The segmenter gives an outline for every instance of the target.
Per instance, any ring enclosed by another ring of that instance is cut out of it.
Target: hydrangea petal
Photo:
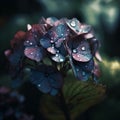
[[[81,34],[81,28],[80,30],[81,23],[75,18],[74,18],[70,20],[66,20],[66,24],[67,24],[69,28],[77,34],[79,35],[80,32]]]
[[[41,46],[43,46],[45,48],[51,47],[51,45],[50,38],[48,36],[47,38],[47,34],[41,38],[40,41]]]
[[[89,44],[86,40],[84,40],[80,42],[78,47],[75,49],[73,49],[72,57],[73,55],[73,57],[76,61],[85,62],[89,61],[92,57],[92,56]]]
[[[26,47],[24,51],[25,56],[32,60],[34,60],[38,62],[41,60],[42,60],[43,56],[44,52],[43,54],[43,49],[39,47]]]
[[[94,68],[94,60],[92,59],[88,62],[82,62],[74,61],[74,67],[75,65],[74,69],[75,67],[76,77],[80,80],[85,80],[83,81],[88,80],[89,76],[91,75]]]
[[[59,20],[55,17],[49,17],[46,19],[46,23],[50,25],[51,26],[53,26],[56,21],[57,21]]]
[[[59,74],[53,73],[55,74],[50,75],[50,79],[51,77],[50,82],[52,86],[52,87],[56,88],[60,88],[61,87],[63,83],[62,79],[63,79],[61,75]],[[56,78],[57,78],[57,79],[56,80]]]
[[[52,46],[53,43],[55,43],[55,47],[60,47],[63,41],[68,37],[68,32],[70,31],[68,31],[66,26],[63,24],[59,24],[61,25],[55,26],[48,31],[40,40],[40,44],[45,48],[47,48],[51,46]]]
[[[44,93],[50,93],[51,95],[55,95],[59,92],[58,91],[62,86],[63,81],[61,80],[63,79],[60,73],[54,68],[52,66],[40,65],[38,70],[33,70],[32,68],[31,72],[31,76],[30,79],[31,83],[32,83],[37,86],[38,89]],[[55,77],[53,76],[56,75]]]

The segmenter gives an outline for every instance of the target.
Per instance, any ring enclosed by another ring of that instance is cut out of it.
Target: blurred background
[[[100,81],[107,86],[107,91],[105,100],[101,103],[91,108],[80,116],[81,117],[77,119],[84,120],[115,120],[120,120],[120,114],[119,116],[120,110],[120,1],[118,0],[0,0],[0,85],[4,84],[9,85],[7,73],[8,73],[7,68],[7,61],[4,55],[4,51],[9,48],[10,48],[10,41],[18,30],[25,30],[26,32],[26,26],[28,23],[31,24],[38,23],[40,18],[42,17],[42,16],[46,18],[47,17],[54,16],[58,18],[65,17],[69,18],[70,19],[74,17],[78,18],[81,22],[92,25],[95,31],[96,37],[100,40],[101,44],[100,52],[102,57],[103,57],[103,63],[100,63],[102,74]]]

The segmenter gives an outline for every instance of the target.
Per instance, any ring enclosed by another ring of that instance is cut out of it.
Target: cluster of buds
[[[23,77],[23,70],[25,67],[25,59],[28,59],[35,62],[36,63],[35,67],[30,68],[30,81],[35,85],[39,88],[38,89],[44,93],[49,93],[52,95],[56,95],[63,84],[63,79],[66,74],[68,70],[72,69],[75,76],[78,80],[81,80],[86,81],[91,75],[95,79],[98,74],[94,71],[98,71],[96,69],[95,61],[94,63],[94,58],[97,58],[101,62],[101,58],[98,53],[99,43],[94,34],[93,30],[91,26],[86,24],[82,24],[79,20],[75,18],[71,19],[64,18],[60,19],[53,17],[46,18],[46,19],[42,17],[40,20],[39,24],[27,25],[27,32],[20,31],[16,33],[13,40],[11,40],[11,45],[12,49],[10,50],[6,50],[5,53],[10,63],[10,70],[13,78]],[[50,63],[49,65],[45,62],[46,58]]]

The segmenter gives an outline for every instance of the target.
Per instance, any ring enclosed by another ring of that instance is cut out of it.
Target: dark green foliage
[[[77,81],[70,80],[71,76],[67,79],[66,79],[65,83],[62,90],[63,90],[63,94],[66,102],[68,111],[72,120],[76,120],[74,119],[86,110],[92,106],[100,102],[105,96],[105,87],[101,85],[97,85],[93,83],[89,82],[85,82]],[[62,110],[63,105],[62,107],[58,98],[58,96],[54,97],[47,95],[43,95],[41,102],[41,107],[40,105],[41,111],[44,115],[45,115],[47,119],[52,120],[56,120],[58,119],[65,120],[64,114]]]

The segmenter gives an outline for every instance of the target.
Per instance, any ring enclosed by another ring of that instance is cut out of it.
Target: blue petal
[[[61,88],[61,87],[63,83],[63,79],[61,75],[56,73],[50,76],[51,79],[49,80],[52,87],[57,88]]]
[[[45,48],[47,48],[51,46],[50,39],[46,36],[44,36],[44,37],[40,39],[40,44]]]
[[[45,93],[49,93],[54,95],[57,94],[57,89],[60,89],[62,87],[63,79],[59,72],[51,66],[41,65],[40,65],[38,70],[33,70],[32,68],[31,73],[30,80],[32,84],[34,84],[41,92]]]
[[[75,70],[74,70],[77,78],[80,80],[86,81],[87,79],[88,81],[88,77],[89,78],[91,74],[93,69],[94,69],[94,62],[92,58],[89,62],[82,62],[74,61],[74,65],[73,63],[74,67]]]
[[[40,84],[37,84],[38,89],[44,93],[49,93],[51,91],[51,87],[47,79],[45,77]]]
[[[32,79],[30,79],[33,84],[37,84],[36,85],[41,83],[43,79],[40,78],[44,75],[42,73],[36,70],[31,70],[31,74],[30,78]]]
[[[58,93],[58,90],[53,88],[52,89],[50,92],[51,95],[54,96]]]
[[[36,47],[32,46],[34,47],[26,47],[24,51],[25,56],[32,60],[34,60],[38,62],[41,60],[42,60],[43,57],[45,53],[44,49],[41,47]]]
[[[86,71],[81,70],[83,69],[77,68],[76,69],[76,75],[78,76],[76,76],[79,80],[83,80],[84,81],[88,80],[89,76],[90,78],[91,73]]]
[[[31,70],[31,82],[35,85],[36,85],[37,88],[44,93],[49,93],[51,89],[51,87],[47,79],[48,78],[45,78],[43,73],[40,72],[35,70]]]
[[[20,49],[15,51],[14,50],[13,54],[10,55],[9,60],[11,65],[17,65],[20,61],[24,55],[23,53],[23,49]]]

